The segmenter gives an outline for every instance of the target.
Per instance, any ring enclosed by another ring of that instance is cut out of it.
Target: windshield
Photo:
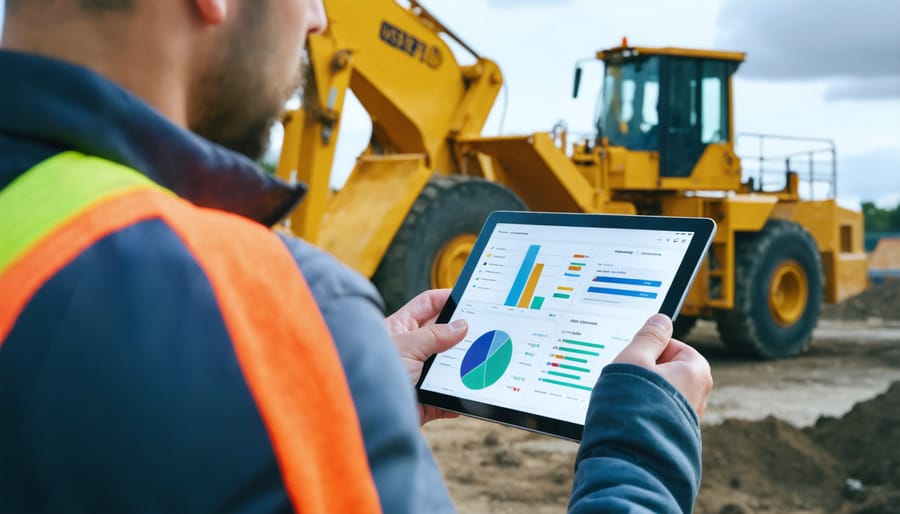
[[[651,57],[615,63],[606,63],[604,82],[595,119],[598,137],[607,137],[611,145],[625,147],[632,150],[658,150],[659,94],[659,57]]]

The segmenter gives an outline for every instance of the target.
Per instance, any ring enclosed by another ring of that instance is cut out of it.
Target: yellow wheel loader
[[[293,232],[324,248],[375,282],[391,311],[425,288],[453,286],[486,214],[497,209],[712,217],[720,225],[714,244],[675,325],[682,336],[699,317],[716,320],[723,342],[739,354],[762,358],[794,356],[808,347],[824,301],[836,302],[865,288],[867,280],[862,214],[839,207],[832,196],[818,201],[800,199],[801,179],[788,159],[780,186],[773,190],[759,179],[742,179],[742,163],[735,153],[731,79],[745,56],[741,53],[623,45],[595,54],[605,67],[594,136],[568,146],[566,132],[487,137],[480,135],[504,80],[498,65],[475,51],[414,0],[325,0],[329,23],[325,33],[310,38],[308,49],[312,77],[305,86],[303,108],[287,113],[279,176],[308,183],[308,196],[289,222]],[[329,185],[343,106],[348,91],[352,91],[372,119],[371,139],[340,191],[330,192]],[[473,63],[460,65],[448,42],[468,53]],[[581,72],[576,70],[576,96]]]

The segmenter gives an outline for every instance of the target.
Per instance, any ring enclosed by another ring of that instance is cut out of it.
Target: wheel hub
[[[769,289],[769,308],[774,319],[780,326],[789,326],[799,321],[806,309],[809,291],[807,276],[802,266],[797,261],[789,260],[780,263],[773,273]]]
[[[431,277],[431,286],[434,288],[452,288],[460,275],[466,261],[474,246],[477,236],[473,234],[463,234],[453,238],[444,245],[438,253],[433,263]]]

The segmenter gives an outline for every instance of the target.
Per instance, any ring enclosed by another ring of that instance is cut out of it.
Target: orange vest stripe
[[[0,288],[3,298],[3,307],[0,311],[0,348],[20,313],[41,286],[75,258],[105,236],[141,221],[158,217],[151,198],[161,195],[157,191],[148,189],[116,195],[94,204],[92,208],[71,219],[67,219],[63,224],[52,231],[38,244],[16,259],[4,273],[0,274]]]
[[[242,217],[209,209],[198,208],[160,189],[137,187],[95,198],[74,216],[66,216],[11,261],[0,277],[4,305],[0,312],[0,344],[7,337],[21,311],[41,286],[91,245],[110,234],[144,220],[162,219],[181,239],[210,282],[244,376],[268,432],[287,492],[296,513],[379,513],[380,505],[368,464],[360,428],[348,386],[333,341],[298,266],[282,242],[270,230]],[[109,164],[105,169],[110,173],[122,173],[122,166]],[[91,164],[104,168],[96,158]],[[265,273],[255,272],[265,266]]]
[[[282,477],[296,511],[302,513],[380,513],[377,491],[369,470],[361,433],[347,382],[331,337],[299,268],[284,245],[274,233],[243,217],[189,206],[183,202],[167,201],[161,215],[182,239],[210,280],[243,372],[266,425],[281,467]],[[266,273],[254,272],[261,266],[265,266]]]

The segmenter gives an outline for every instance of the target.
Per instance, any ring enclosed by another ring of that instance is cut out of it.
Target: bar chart
[[[592,389],[595,373],[591,361],[601,358],[601,351],[605,349],[605,345],[597,343],[568,338],[560,338],[557,345],[553,347],[546,364],[547,368],[543,370],[544,377],[538,380],[542,382],[559,386],[589,391]]]
[[[657,299],[659,295],[659,291],[662,285],[662,281],[649,279],[606,276],[600,276],[593,278],[587,289],[587,293],[594,294],[647,299]]]
[[[540,245],[530,245],[523,261],[516,274],[513,284],[505,301],[504,305],[511,307],[518,307],[539,310],[543,305],[545,298],[534,294],[541,277],[545,264],[536,262],[540,249]]]

